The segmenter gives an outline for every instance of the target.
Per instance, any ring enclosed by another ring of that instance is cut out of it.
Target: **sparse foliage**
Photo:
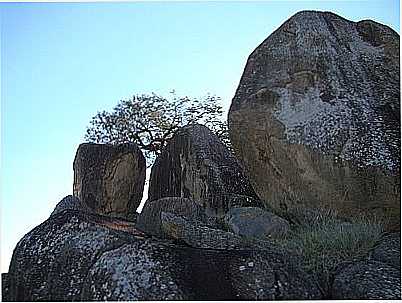
[[[131,142],[136,143],[143,151],[148,161],[148,165],[151,164],[178,128],[188,124],[199,123],[209,127],[228,147],[230,144],[226,123],[222,118],[223,112],[219,97],[208,95],[201,99],[186,97],[178,97],[173,90],[168,98],[153,94],[149,95],[137,95],[127,100],[121,100],[114,108],[111,112],[103,111],[94,116],[90,122],[90,126],[87,129],[85,139],[90,142],[116,144]]]

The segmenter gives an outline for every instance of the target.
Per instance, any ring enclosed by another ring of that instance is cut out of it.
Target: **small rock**
[[[240,207],[236,208],[231,208],[224,218],[229,227],[235,234],[246,237],[254,237],[266,239],[284,237],[290,229],[289,223],[284,219],[260,208],[254,207]]]

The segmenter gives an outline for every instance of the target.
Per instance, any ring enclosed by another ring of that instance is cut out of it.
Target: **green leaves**
[[[230,142],[228,132],[227,124],[223,119],[223,112],[220,98],[212,95],[208,95],[202,99],[192,98],[187,96],[178,97],[173,90],[167,98],[154,94],[148,95],[144,94],[140,95],[135,95],[129,99],[120,101],[111,112],[103,111],[98,113],[92,119],[86,131],[85,139],[90,142],[116,144],[131,142],[136,143],[143,151],[150,165],[161,151],[178,128],[189,124],[198,123],[206,126],[216,133],[219,138],[230,148]]]

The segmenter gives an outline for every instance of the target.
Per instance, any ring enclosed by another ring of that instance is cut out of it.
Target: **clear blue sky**
[[[72,192],[73,174],[72,165],[76,149],[83,140],[85,129],[92,116],[101,110],[110,109],[121,99],[137,93],[155,92],[165,94],[174,88],[179,95],[203,96],[208,92],[222,97],[225,109],[229,107],[248,56],[270,33],[296,12],[305,9],[329,10],[351,20],[371,19],[388,25],[399,32],[399,1],[370,0],[366,1],[317,1],[311,2],[289,1],[251,2],[146,3],[142,2],[122,3],[46,3],[26,4],[16,3],[0,3],[1,15],[1,272],[7,271],[13,249],[20,238],[47,218],[58,201]]]

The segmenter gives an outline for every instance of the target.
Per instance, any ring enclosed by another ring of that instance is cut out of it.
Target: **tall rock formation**
[[[329,12],[302,11],[290,18],[255,49],[249,57],[229,112],[230,137],[238,157],[243,161],[257,194],[268,204],[285,211],[294,206],[316,206],[333,207],[345,213],[366,210],[388,215],[396,225],[400,224],[400,92],[399,35],[387,26],[368,20],[352,22]]]
[[[197,124],[192,124],[178,130],[152,166],[148,198],[151,201],[166,197],[178,197],[189,198],[198,203],[206,210],[207,215],[222,217],[233,204],[244,204],[241,206],[259,206],[259,201],[248,179],[244,176],[243,171],[238,162],[216,135],[211,132],[207,127]]]
[[[74,196],[77,196],[82,203],[86,205],[94,212],[98,214],[124,218],[129,219],[135,216],[136,210],[141,202],[145,180],[145,159],[140,149],[134,144],[109,145],[101,144],[85,143],[80,145],[77,151],[73,165],[74,169],[74,184],[73,188]]]

